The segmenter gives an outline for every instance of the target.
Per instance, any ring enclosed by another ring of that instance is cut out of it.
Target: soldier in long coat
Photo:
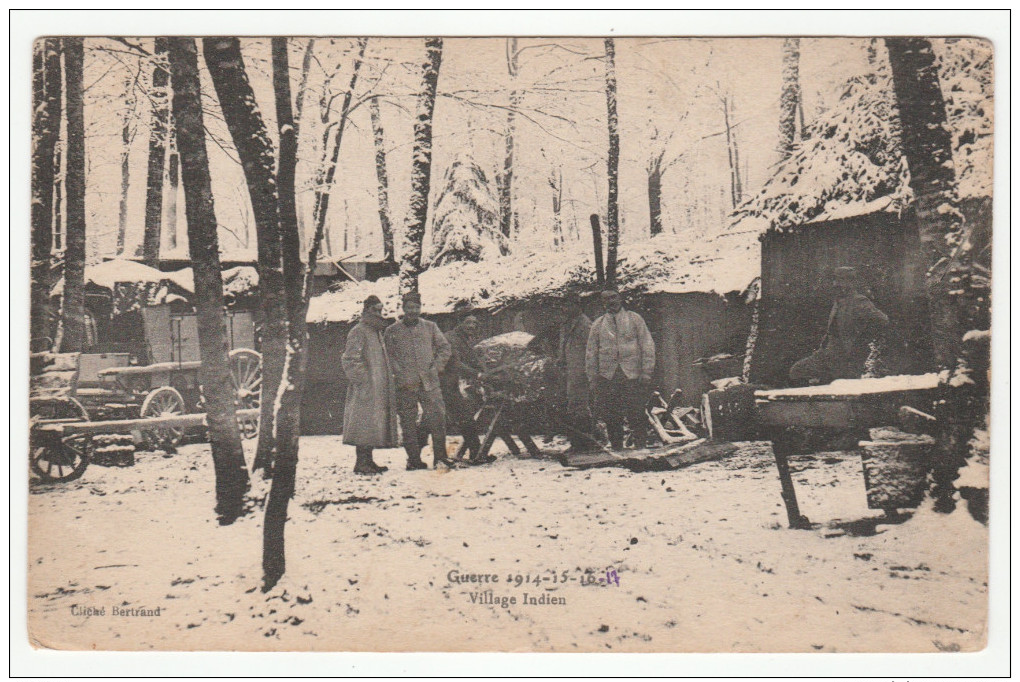
[[[580,450],[589,449],[593,443],[589,385],[586,373],[586,349],[592,323],[583,310],[580,296],[570,294],[565,301],[566,308],[565,317],[559,329],[558,363],[563,373],[567,403],[566,408],[566,418],[572,430],[568,435],[572,450]]]
[[[388,468],[377,464],[373,460],[373,448],[390,448],[398,446],[397,413],[393,375],[383,333],[389,323],[382,315],[382,302],[375,296],[369,296],[365,301],[361,320],[349,332],[341,361],[348,383],[344,412],[343,442],[356,448],[355,473],[370,475],[381,473]]]

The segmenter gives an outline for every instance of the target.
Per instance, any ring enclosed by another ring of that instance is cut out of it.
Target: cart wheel
[[[260,353],[249,349],[237,349],[230,351],[229,356],[232,382],[236,392],[236,405],[238,409],[259,409],[261,404],[262,366],[262,357]],[[238,423],[241,436],[246,439],[252,439],[257,437],[259,432],[259,417],[238,417]]]
[[[31,468],[43,481],[58,482],[70,481],[81,477],[90,462],[91,437],[86,434],[61,435],[32,431],[30,440]],[[32,402],[30,411],[36,419],[73,419],[79,421],[89,421],[89,417],[83,406],[75,398],[68,397]]]
[[[139,417],[147,418],[163,417],[181,415],[185,413],[185,404],[182,396],[178,390],[170,386],[161,386],[149,392],[142,404]],[[158,427],[142,429],[142,434],[151,447],[169,452],[173,452],[182,439],[184,432],[183,428]]]

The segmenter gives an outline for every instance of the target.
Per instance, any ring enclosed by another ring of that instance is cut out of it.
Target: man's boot
[[[434,468],[438,469],[444,466],[451,469],[460,467],[460,465],[449,458],[446,451],[446,439],[444,435],[437,439],[434,433],[432,439],[432,444],[434,463]]]
[[[412,446],[404,446],[407,453],[407,463],[406,468],[408,471],[419,470],[423,470],[428,468],[426,464],[422,460],[420,454],[420,448],[415,448]]]
[[[374,462],[373,451],[370,449],[367,455],[367,462],[368,466],[374,469],[378,473],[382,473],[388,471],[388,467],[383,465],[378,464]]]
[[[364,475],[375,475],[381,473],[377,468],[372,461],[371,448],[356,447],[356,461],[353,472]]]

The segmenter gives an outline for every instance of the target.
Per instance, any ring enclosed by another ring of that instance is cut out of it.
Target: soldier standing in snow
[[[407,460],[407,470],[428,468],[420,458],[421,448],[418,435],[417,421],[418,405],[422,408],[424,426],[431,431],[434,467],[453,466],[446,453],[445,407],[438,374],[445,368],[451,354],[450,344],[435,323],[420,318],[421,300],[419,293],[413,292],[403,295],[403,318],[386,329],[384,336],[395,380],[397,408]]]
[[[474,420],[475,403],[463,394],[460,387],[460,380],[476,381],[483,369],[473,347],[479,324],[476,316],[468,315],[464,320],[446,335],[451,347],[451,357],[441,378],[443,396],[449,420],[457,425],[464,439],[469,455],[469,461],[476,464],[485,463],[478,458],[480,443],[477,426]],[[485,461],[494,461],[494,457],[487,457]]]
[[[592,424],[588,378],[586,374],[586,350],[592,322],[584,313],[580,297],[576,293],[566,296],[565,303],[566,307],[565,318],[559,329],[559,347],[557,360],[565,378],[566,410],[566,418],[572,430],[568,435],[572,451],[588,449],[591,445]]]
[[[619,450],[623,448],[623,419],[625,415],[630,427],[635,447],[644,448],[648,424],[644,408],[655,366],[655,344],[644,320],[638,313],[623,309],[620,293],[614,289],[606,289],[600,296],[606,312],[592,324],[586,348],[586,372],[590,385],[594,387],[598,416],[605,422],[612,448]]]
[[[861,290],[853,267],[840,267],[835,270],[834,283],[837,297],[830,312],[826,332],[817,351],[795,363],[790,369],[790,379],[796,384],[824,384],[840,378],[861,378],[869,352],[869,344],[888,326],[888,319]]]
[[[356,463],[354,469],[356,473],[370,475],[382,473],[388,468],[373,462],[373,449],[395,447],[398,441],[395,392],[391,367],[384,340],[384,331],[388,323],[382,314],[382,302],[375,295],[365,298],[361,320],[349,332],[341,360],[348,382],[344,411],[343,442],[356,447]]]

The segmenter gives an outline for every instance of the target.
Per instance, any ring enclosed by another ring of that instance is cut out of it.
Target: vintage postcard
[[[65,650],[436,652],[977,652],[987,645],[989,626],[989,439],[995,47],[984,37],[460,37],[52,35],[34,40],[31,67],[31,309],[27,617],[32,647]]]

